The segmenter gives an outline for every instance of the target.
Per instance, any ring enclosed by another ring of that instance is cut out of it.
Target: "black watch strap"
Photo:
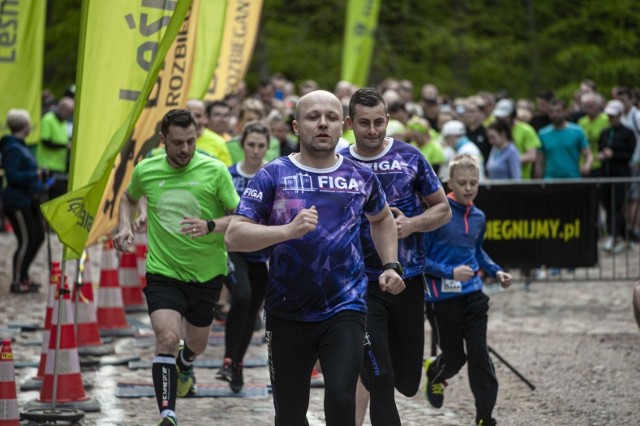
[[[383,265],[383,271],[386,270],[391,269],[395,270],[401,277],[403,274],[403,268],[400,262],[390,262]]]
[[[207,222],[208,234],[212,233],[215,229],[216,225],[214,220],[208,220]]]

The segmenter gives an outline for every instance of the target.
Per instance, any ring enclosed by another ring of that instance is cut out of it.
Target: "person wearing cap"
[[[622,125],[621,118],[624,113],[624,104],[618,100],[612,100],[607,103],[604,111],[611,126],[601,132],[598,144],[597,158],[601,163],[601,177],[627,177],[631,176],[630,162],[636,146],[636,139],[632,130]],[[626,224],[624,207],[625,197],[625,183],[614,183],[601,185],[600,200],[606,214],[605,224],[608,236],[602,248],[606,251],[612,251],[619,253],[628,247],[625,237]]]
[[[601,176],[601,164],[598,157],[599,145],[599,141],[602,131],[609,127],[609,120],[606,113],[602,112],[603,96],[597,93],[589,92],[582,95],[580,99],[581,109],[584,114],[577,122],[580,127],[584,130],[592,153],[594,158],[589,177],[597,177]]]
[[[502,99],[497,103],[492,116],[509,124],[514,144],[520,153],[521,169],[521,178],[524,180],[531,179],[533,168],[537,155],[537,151],[540,147],[541,143],[536,132],[532,126],[516,119],[516,112],[513,101],[509,99]]]
[[[408,143],[418,148],[423,155],[432,167],[436,175],[440,167],[444,162],[445,158],[442,145],[437,141],[438,135],[431,127],[429,123],[425,118],[414,116],[407,122],[407,130],[406,134]]]
[[[466,135],[466,129],[463,123],[457,120],[452,120],[447,122],[443,125],[441,135],[446,146],[452,148],[454,155],[458,155],[466,153],[469,154],[478,160],[480,179],[483,180],[484,176],[484,159],[479,149]],[[441,169],[439,174],[441,177],[448,175],[448,164],[445,171]],[[447,175],[442,174],[446,172]]]
[[[593,157],[585,134],[581,127],[566,120],[566,105],[564,101],[556,99],[551,102],[549,112],[552,124],[540,130],[541,147],[536,162],[536,176],[546,179],[554,179],[577,178],[588,175],[591,168]],[[582,166],[580,161],[581,157],[585,157]]]

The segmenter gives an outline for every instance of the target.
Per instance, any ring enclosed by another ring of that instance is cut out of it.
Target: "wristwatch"
[[[395,270],[401,277],[403,274],[403,268],[400,262],[390,262],[383,265],[383,271],[386,270],[391,269]]]
[[[216,224],[214,220],[209,220],[206,222],[208,231],[207,233],[209,234],[211,233],[215,230]]]

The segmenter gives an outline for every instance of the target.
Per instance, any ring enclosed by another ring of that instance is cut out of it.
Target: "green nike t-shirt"
[[[240,201],[227,168],[221,161],[196,153],[190,162],[184,167],[177,169],[171,167],[168,163],[165,154],[146,159],[138,164],[134,169],[128,192],[134,200],[146,195],[148,207],[147,227],[148,241],[147,271],[187,282],[205,282],[219,275],[227,275],[227,255],[224,243],[224,234],[213,233],[193,239],[181,233],[181,222],[185,216],[208,220],[225,216],[225,210],[234,210]]]

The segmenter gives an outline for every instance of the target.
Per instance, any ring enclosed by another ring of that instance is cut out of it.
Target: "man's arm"
[[[397,228],[398,239],[405,238],[416,232],[427,232],[432,231],[442,226],[450,221],[451,215],[451,210],[444,190],[441,186],[437,191],[425,197],[423,197],[429,208],[419,215],[412,217],[407,217],[400,210],[395,207],[390,208],[395,217],[395,221]]]
[[[398,239],[396,225],[391,211],[385,203],[385,207],[381,212],[376,215],[372,216],[367,215],[370,225],[371,236],[375,246],[383,265],[389,263],[398,262]],[[404,290],[405,284],[400,276],[394,269],[389,269],[383,271],[379,278],[380,290],[389,292],[394,295],[399,293]]]
[[[238,215],[231,216],[231,220],[225,235],[225,243],[229,252],[248,252],[257,251],[283,241],[300,238],[309,232],[315,230],[318,222],[318,214],[314,205],[309,209],[301,209],[292,222],[284,225],[262,225],[244,216]]]
[[[530,148],[520,155],[520,160],[521,164],[535,164],[536,160],[538,156],[538,150],[534,147],[535,148]]]
[[[543,152],[539,150],[536,160],[534,170],[534,178],[536,178],[540,179],[544,178],[545,164],[545,156]]]
[[[133,231],[134,215],[137,209],[138,201],[130,196],[127,189],[123,194],[120,201],[119,210],[119,214],[118,231],[113,240],[116,250],[121,251],[130,251],[134,250],[134,238]]]
[[[586,148],[582,148],[581,152],[584,157],[584,163],[580,170],[582,175],[588,175],[591,170],[591,168],[593,160],[593,156],[591,151],[589,147],[587,146]]]

